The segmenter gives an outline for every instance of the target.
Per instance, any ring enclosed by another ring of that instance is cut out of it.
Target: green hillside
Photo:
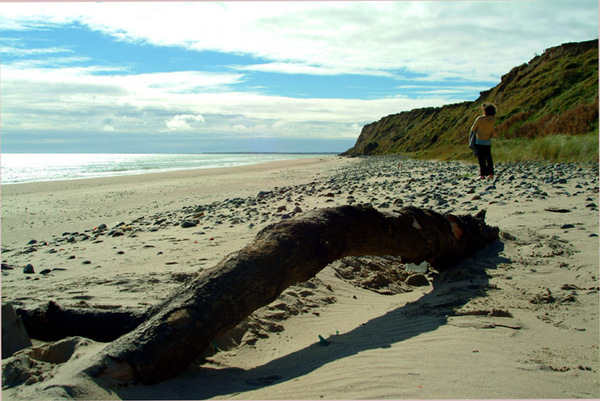
[[[449,159],[461,159],[470,157],[470,151],[466,144],[470,127],[476,117],[481,114],[480,105],[486,101],[498,105],[497,126],[499,137],[493,149],[500,159],[566,159],[556,161],[577,161],[580,157],[592,158],[584,161],[598,161],[598,40],[577,43],[569,43],[548,49],[540,56],[536,56],[530,62],[514,68],[504,76],[496,87],[481,93],[477,100],[433,108],[422,108],[387,116],[376,122],[364,126],[355,146],[343,154],[348,156],[365,155],[406,154],[418,157]],[[569,152],[570,156],[561,155],[557,153]],[[582,150],[588,154],[581,155]]]

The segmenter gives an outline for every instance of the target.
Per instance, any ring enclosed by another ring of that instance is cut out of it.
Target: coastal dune
[[[342,158],[331,156],[241,167],[29,184],[2,185],[2,301],[11,303],[17,310],[45,306],[50,300],[64,308],[143,311],[158,303],[201,271],[213,267],[225,256],[246,246],[266,225],[303,215],[312,209],[349,204],[367,204],[387,212],[410,206],[459,215],[486,211],[486,223],[500,228],[500,239],[441,273],[429,266],[406,265],[396,257],[346,258],[332,263],[310,280],[290,287],[275,302],[259,310],[226,335],[215,340],[210,348],[181,375],[152,386],[108,380],[94,380],[81,373],[106,343],[75,336],[58,343],[33,340],[34,345],[3,359],[3,395],[10,399],[261,399],[487,398],[600,398],[598,307],[598,165],[499,164],[495,181],[480,181],[474,163],[419,161],[400,157]]]

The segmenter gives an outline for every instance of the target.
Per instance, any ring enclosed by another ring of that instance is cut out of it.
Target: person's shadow
[[[448,316],[453,315],[454,311],[475,298],[485,296],[489,287],[487,270],[496,269],[498,264],[512,262],[499,254],[504,248],[502,241],[495,241],[433,279],[433,290],[417,300],[369,321],[349,332],[333,336],[324,341],[317,341],[310,346],[251,369],[227,368],[211,368],[200,365],[192,366],[177,378],[142,389],[137,385],[114,390],[124,399],[133,399],[137,397],[145,399],[202,399],[254,390],[266,386],[291,380],[309,373],[331,362],[369,350],[380,348],[386,348],[423,333],[435,330],[448,323]]]

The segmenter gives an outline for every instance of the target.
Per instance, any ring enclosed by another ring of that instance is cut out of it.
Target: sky
[[[481,92],[499,84],[502,75],[556,45],[598,38],[598,0],[447,1],[367,1],[85,2],[0,3],[0,150],[5,153],[191,153],[214,152],[342,152],[353,146],[363,126],[388,115],[415,109],[476,100]]]

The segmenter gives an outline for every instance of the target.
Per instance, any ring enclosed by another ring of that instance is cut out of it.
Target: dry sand
[[[427,270],[429,285],[416,286],[395,282],[385,273],[404,270],[397,260],[373,259],[333,263],[310,281],[291,287],[274,303],[262,309],[217,343],[218,352],[211,351],[176,378],[151,386],[94,381],[80,373],[104,344],[77,337],[56,344],[34,341],[34,345],[3,361],[3,399],[38,399],[328,399],[525,398],[599,398],[599,316],[598,166],[507,164],[497,166],[498,176],[494,181],[477,181],[477,168],[473,164],[425,162],[391,157],[356,159],[330,157],[271,163],[247,167],[32,184],[2,185],[2,301],[24,308],[53,301],[64,307],[142,309],[155,304],[198,271],[212,266],[225,256],[247,244],[266,225],[311,209],[353,203],[368,203],[385,212],[408,205],[429,208],[442,213],[471,214],[486,208],[488,224],[500,227],[502,238],[442,274]],[[55,360],[41,354],[50,346],[61,355]],[[23,268],[30,263],[36,273],[24,275]],[[187,229],[180,225],[184,220],[198,222]]]

